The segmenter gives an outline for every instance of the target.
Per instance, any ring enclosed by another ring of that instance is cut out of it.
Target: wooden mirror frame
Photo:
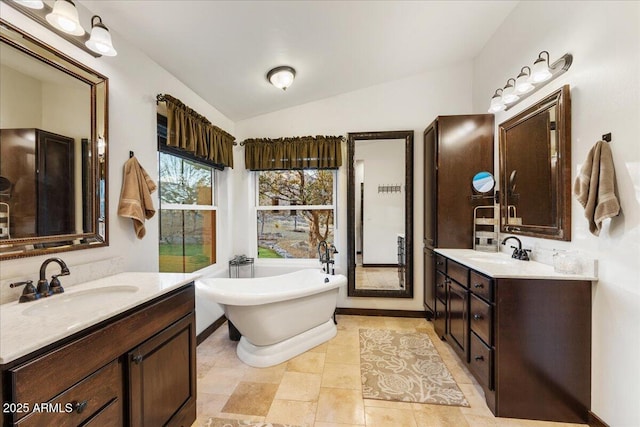
[[[413,147],[414,131],[382,131],[378,132],[362,132],[348,133],[347,160],[348,175],[347,194],[347,233],[348,297],[355,297],[413,298]],[[355,285],[355,267],[356,263],[355,254],[355,172],[354,165],[355,143],[359,140],[380,140],[383,139],[393,139],[404,140],[405,148],[405,234],[405,289],[397,290],[357,289]]]
[[[86,172],[90,179],[83,184],[83,190],[88,192],[90,211],[88,221],[92,228],[83,233],[7,239],[0,240],[0,260],[51,254],[60,252],[108,246],[108,97],[108,79],[104,76],[7,22],[0,18],[0,41],[45,64],[87,84],[90,90],[91,139],[88,143],[91,168]],[[103,154],[98,152],[98,135],[104,140]]]
[[[541,238],[567,241],[571,241],[571,102],[569,85],[565,85],[524,111],[499,125],[499,140],[500,174],[501,232]],[[555,173],[552,177],[555,181],[553,196],[553,202],[558,206],[555,218],[555,224],[544,225],[508,224],[507,218],[508,210],[509,173],[507,172],[508,156],[508,132],[525,121],[547,110],[553,106],[557,106],[557,118],[556,122],[558,159]]]

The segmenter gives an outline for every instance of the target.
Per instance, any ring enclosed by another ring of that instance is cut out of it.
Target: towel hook
[[[607,133],[602,136],[602,140],[607,142],[611,142],[612,140],[612,135],[611,133]]]
[[[130,151],[129,154],[129,158],[135,157],[134,156],[134,151]]]

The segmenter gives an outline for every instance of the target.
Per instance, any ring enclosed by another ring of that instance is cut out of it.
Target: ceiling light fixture
[[[507,110],[538,90],[568,70],[572,64],[573,56],[569,53],[565,54],[553,63],[549,65],[549,54],[546,50],[539,53],[539,54],[532,67],[526,66],[522,67],[520,72],[516,78],[509,78],[504,88],[498,88],[495,92],[491,99],[488,111],[492,113],[504,110]]]
[[[13,0],[14,2],[31,9],[42,9],[44,8],[44,4],[42,0]]]
[[[70,0],[56,0],[54,4],[52,12],[46,15],[46,20],[54,27],[59,30],[72,35],[80,36],[86,33],[80,24],[77,10],[75,4]]]
[[[280,66],[270,70],[267,74],[266,77],[269,82],[276,87],[280,89],[285,90],[291,85],[295,77],[296,73],[295,69],[289,66]]]
[[[101,55],[110,56],[116,56],[117,53],[113,46],[110,34],[108,28],[102,23],[102,19],[98,15],[94,15],[91,20],[92,27],[90,39],[84,43],[91,50]]]

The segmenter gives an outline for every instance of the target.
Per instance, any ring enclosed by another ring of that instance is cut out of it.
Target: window
[[[258,258],[292,258],[311,259],[318,258],[317,245],[322,239],[332,244],[334,237],[335,187],[335,170],[281,170],[279,171],[257,171],[257,236]]]
[[[159,190],[160,206],[159,213],[160,217],[159,268],[160,272],[192,272],[216,263],[216,209],[214,193],[215,174],[212,166],[188,159],[174,153],[163,152],[161,143],[159,146],[160,181]],[[162,140],[161,123],[159,119],[159,140]]]

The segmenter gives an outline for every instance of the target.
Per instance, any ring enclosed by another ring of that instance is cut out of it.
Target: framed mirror
[[[413,241],[413,131],[389,131],[385,132],[361,132],[348,134],[347,240],[348,260],[348,296],[390,297],[413,298]]]
[[[525,111],[499,125],[501,200],[501,232],[551,239],[571,241],[571,107],[569,86],[565,85]]]
[[[108,244],[107,216],[108,172],[107,115],[108,79],[4,21],[0,21],[0,260],[104,246]]]

